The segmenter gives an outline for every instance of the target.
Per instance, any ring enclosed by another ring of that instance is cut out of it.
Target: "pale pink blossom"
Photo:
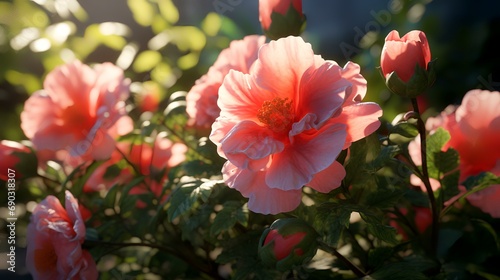
[[[131,118],[127,116],[124,101],[129,97],[129,80],[124,78],[124,74],[122,70],[110,63],[99,64],[93,68],[76,61],[71,63],[58,67],[48,74],[44,82],[44,89],[36,92],[26,101],[21,117],[21,126],[26,136],[32,141],[35,150],[47,150],[54,151],[65,150],[69,153],[69,157],[85,160],[100,160],[109,158],[115,146],[115,138],[131,131],[133,127]]]
[[[79,210],[79,206],[77,201],[69,191],[65,192],[65,210],[56,197],[49,195],[35,207],[27,231],[27,254],[26,261],[27,269],[35,279],[45,279],[49,280],[56,279],[98,279],[98,274],[95,263],[91,255],[88,251],[82,249],[82,245],[84,241],[86,228]]]
[[[456,149],[460,157],[460,183],[470,176],[478,175],[482,172],[491,172],[500,176],[500,149],[498,149],[498,142],[500,138],[500,96],[500,92],[492,92],[484,90],[470,90],[464,97],[460,106],[450,106],[438,116],[427,120],[426,129],[432,134],[437,128],[441,127],[449,132],[451,137],[449,141],[443,146],[442,151],[446,151],[450,148]],[[468,201],[472,204],[495,217],[500,217],[500,186],[496,185],[468,196]],[[409,146],[409,152],[415,164],[421,165],[420,143],[417,137]],[[414,174],[411,179],[413,185],[422,185],[421,181]],[[432,185],[434,190],[440,187],[439,181],[435,180]]]
[[[344,167],[335,160],[339,153],[353,142],[373,133],[380,125],[378,118],[383,114],[378,104],[360,102],[366,93],[366,80],[361,76],[359,65],[350,62],[341,68],[336,62],[326,60],[314,54],[311,45],[305,42],[299,37],[288,37],[268,43],[260,48],[257,61],[253,64],[248,75],[238,71],[230,71],[219,91],[218,105],[221,109],[221,113],[212,127],[210,138],[217,146],[219,155],[228,160],[222,170],[224,179],[229,187],[237,189],[244,196],[249,198],[248,207],[254,212],[274,214],[293,210],[301,203],[301,187],[307,185],[320,192],[326,193],[339,186],[345,175]]]
[[[229,72],[232,69],[245,73],[248,73],[251,66],[257,58],[258,49],[265,43],[265,36],[251,35],[241,40],[236,40],[231,42],[229,47],[223,50],[219,55],[214,64],[210,68],[206,74],[196,81],[195,85],[191,88],[186,97],[187,106],[186,110],[190,118],[190,124],[200,127],[209,128],[219,115],[220,110],[217,105],[218,91],[225,77]]]

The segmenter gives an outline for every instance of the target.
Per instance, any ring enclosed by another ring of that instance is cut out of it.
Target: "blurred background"
[[[26,139],[20,128],[20,116],[25,101],[33,92],[42,88],[45,75],[55,67],[76,58],[87,64],[113,62],[123,69],[133,83],[131,101],[146,90],[152,90],[163,99],[160,110],[167,105],[169,94],[178,91],[188,91],[196,80],[207,71],[221,50],[227,47],[231,40],[240,39],[249,34],[262,34],[258,17],[258,0],[116,0],[94,1],[60,0],[0,0],[0,139],[19,141]],[[427,34],[433,58],[437,58],[437,79],[434,86],[422,96],[427,115],[433,115],[450,104],[458,104],[467,91],[476,88],[500,90],[500,56],[495,38],[500,37],[500,2],[493,0],[457,1],[449,0],[375,0],[330,1],[320,0],[305,0],[302,7],[307,17],[307,27],[303,37],[310,42],[317,53],[342,65],[351,60],[361,65],[362,73],[368,81],[368,92],[366,100],[378,102],[384,108],[384,118],[390,122],[397,114],[411,109],[408,100],[390,95],[378,70],[380,55],[385,36],[392,30],[398,30],[401,36],[411,30],[419,29]],[[23,253],[20,248],[18,259],[19,274],[23,274]],[[25,243],[22,232],[26,224],[19,223],[19,246]],[[7,203],[6,193],[0,192],[0,209]],[[6,228],[2,225],[0,239],[4,240]],[[0,269],[6,269],[2,258]],[[21,202],[22,190],[18,194]]]

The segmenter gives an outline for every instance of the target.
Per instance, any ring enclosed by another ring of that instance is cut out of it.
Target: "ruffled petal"
[[[344,146],[346,135],[345,125],[337,123],[329,123],[322,127],[319,131],[311,130],[309,134],[305,132],[294,137],[294,142],[286,148],[283,152],[273,155],[266,177],[266,182],[269,187],[284,190],[295,190],[310,182],[315,174],[330,166],[336,158]]]
[[[291,37],[284,38],[268,43],[260,48],[258,59],[252,67],[250,73],[256,77],[256,83],[262,88],[271,93],[271,97],[289,98],[292,100],[297,100],[298,90],[302,77],[308,68],[313,67],[315,63],[314,55],[312,47],[309,43],[305,43],[301,37]]]
[[[257,120],[258,111],[261,107],[264,101],[271,99],[272,93],[266,91],[257,87],[254,82],[252,77],[250,75],[231,70],[227,75],[219,91],[219,97],[217,103],[221,111],[220,116],[229,117],[234,120]]]
[[[257,124],[251,121],[242,121],[231,129],[221,141],[221,148],[228,160],[232,162],[236,166],[240,168],[249,168],[256,171],[265,167],[269,160],[269,155],[283,151],[284,147],[283,143],[274,139],[272,132],[268,129]]]
[[[249,198],[248,207],[253,212],[265,214],[275,214],[292,211],[301,203],[301,190],[296,190],[284,191],[282,190],[269,188],[266,184],[265,179],[265,171],[254,172],[238,168],[229,162],[226,162],[222,170],[224,179],[229,187],[237,189],[243,196]]]
[[[327,62],[317,68],[312,67],[306,70],[300,82],[299,98],[296,107],[296,115],[301,117],[312,111],[316,115],[315,128],[316,128],[332,116],[335,112],[339,110],[344,102],[344,98],[351,90],[351,83],[341,76],[341,68],[335,64]]]

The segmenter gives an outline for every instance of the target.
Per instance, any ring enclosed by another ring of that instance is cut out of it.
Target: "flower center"
[[[282,133],[290,130],[291,124],[293,123],[294,117],[292,106],[292,102],[289,98],[285,98],[275,97],[274,99],[266,101],[262,104],[262,107],[258,111],[257,116],[258,120],[269,127],[273,131],[277,133]]]

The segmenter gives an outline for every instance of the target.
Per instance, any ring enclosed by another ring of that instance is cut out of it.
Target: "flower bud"
[[[288,270],[309,260],[315,255],[317,248],[317,239],[318,235],[312,227],[303,221],[295,218],[277,219],[262,235],[259,244],[259,255],[263,262],[269,266],[273,266],[282,271]]]
[[[408,33],[401,38],[395,29],[387,35],[381,55],[381,70],[382,74],[386,80],[387,87],[393,92],[401,96],[413,98],[419,95],[430,87],[433,83],[435,79],[434,61],[431,61],[431,53],[425,33],[421,31],[415,30]]]
[[[0,143],[0,180],[7,181],[9,178],[12,179],[12,177],[8,176],[8,168],[14,171],[9,174],[14,174],[14,178],[18,179],[31,177],[37,175],[37,160],[36,155],[32,152],[30,148],[20,143],[6,140],[2,140]]]
[[[306,18],[302,11],[302,0],[259,0],[259,17],[263,30],[267,37],[274,40],[292,35],[293,36],[297,36],[301,34],[305,28],[306,22]]]

